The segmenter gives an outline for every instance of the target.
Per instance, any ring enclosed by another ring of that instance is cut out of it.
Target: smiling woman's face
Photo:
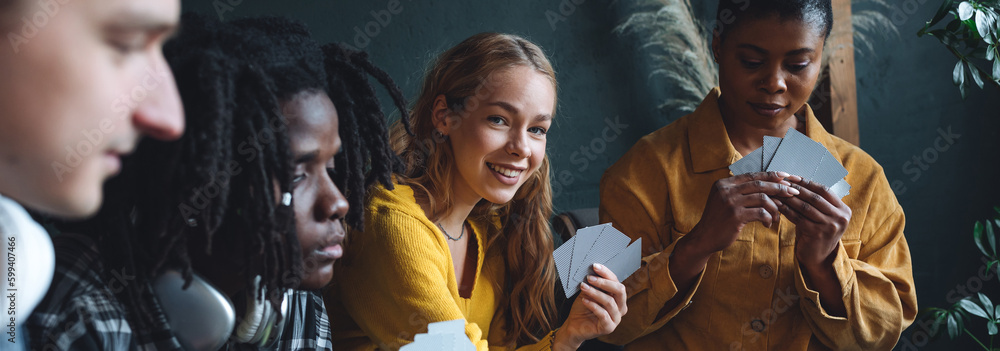
[[[458,120],[455,113],[438,119],[437,128],[449,137],[455,158],[455,181],[454,190],[457,197],[477,201],[481,199],[500,204],[510,201],[520,187],[541,165],[545,155],[546,135],[550,126],[555,107],[555,88],[549,77],[528,66],[518,66],[498,72],[492,77],[494,83],[489,95]],[[436,114],[440,114],[441,109],[446,109],[443,96],[439,98]]]
[[[722,113],[732,118],[759,121],[758,125],[773,124],[774,120],[783,121],[791,117],[807,102],[817,81],[821,68],[822,51],[825,39],[822,26],[808,23],[794,19],[779,19],[777,15],[754,19],[748,19],[740,23],[737,28],[729,29],[724,39],[715,36],[713,47],[719,66],[719,80],[722,93]]]
[[[302,252],[304,274],[299,289],[315,290],[324,287],[333,278],[333,263],[343,255],[342,243],[346,234],[341,222],[348,210],[348,203],[329,175],[334,166],[334,157],[341,148],[337,112],[330,98],[323,92],[306,91],[298,94],[282,104],[282,112],[288,121],[290,146],[293,153],[295,168],[292,189],[297,235]]]

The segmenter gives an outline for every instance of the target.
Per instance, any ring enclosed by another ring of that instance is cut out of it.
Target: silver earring
[[[284,206],[288,206],[291,204],[292,196],[290,193],[291,192],[286,192],[282,194],[282,203]]]

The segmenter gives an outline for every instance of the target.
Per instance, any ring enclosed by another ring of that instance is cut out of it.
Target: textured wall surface
[[[620,38],[611,31],[632,10],[629,1],[584,0],[542,1],[386,1],[268,2],[217,0],[213,1],[183,1],[184,9],[217,15],[226,20],[242,16],[283,15],[305,21],[320,41],[341,41],[364,50],[400,84],[408,98],[415,96],[426,65],[433,56],[473,34],[489,30],[523,35],[545,49],[556,69],[559,83],[559,103],[556,122],[549,136],[548,151],[553,160],[556,211],[598,206],[598,182],[603,170],[619,158],[637,139],[681,116],[657,111],[656,106],[668,96],[670,89],[649,78],[649,60],[634,38]],[[995,183],[1000,173],[996,151],[1000,149],[1000,90],[991,87],[984,91],[972,88],[969,100],[962,101],[950,78],[955,58],[933,38],[916,38],[915,33],[935,12],[939,2],[922,0],[888,1],[896,8],[884,12],[899,27],[900,37],[887,37],[874,33],[876,53],[856,57],[858,106],[862,147],[882,165],[908,217],[907,236],[912,253],[920,307],[945,306],[949,298],[959,297],[955,286],[968,284],[981,264],[971,240],[972,221],[991,215],[993,205],[1000,205],[1000,191]],[[715,1],[694,4],[702,18],[712,18]],[[947,350],[966,347],[934,341],[920,350]],[[919,345],[925,339],[909,333],[920,330],[919,326],[909,329],[904,338]],[[996,297],[996,276],[981,284]],[[972,327],[984,329],[978,319]],[[913,350],[904,342],[899,349]],[[943,137],[950,130],[953,137]]]

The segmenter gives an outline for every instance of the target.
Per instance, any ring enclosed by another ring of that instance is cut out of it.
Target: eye
[[[500,116],[492,115],[494,116],[488,116],[487,119],[490,123],[497,125],[502,125],[506,124],[506,122],[504,118]]]
[[[529,128],[528,131],[534,134],[539,135],[546,135],[547,133],[547,129],[542,127],[531,127],[533,128]]]
[[[147,42],[147,37],[140,32],[125,31],[121,32],[116,31],[108,35],[107,42],[108,45],[122,55],[126,55],[143,50],[146,46]]]
[[[794,72],[798,72],[804,69],[809,66],[809,63],[804,63],[802,64],[795,64],[787,65],[788,70]]]
[[[743,66],[748,69],[755,69],[761,66],[762,62],[758,61],[754,61],[744,60],[741,59],[740,61]]]
[[[292,186],[296,186],[298,184],[302,181],[305,180],[306,176],[305,174],[297,174],[299,175],[295,175],[292,180]]]

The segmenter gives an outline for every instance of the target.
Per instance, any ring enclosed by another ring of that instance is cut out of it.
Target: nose
[[[526,131],[521,131],[512,129],[507,143],[504,147],[509,155],[526,158],[531,156],[531,152],[526,139],[527,138]]]
[[[778,67],[766,73],[766,75],[757,81],[760,89],[769,94],[777,94],[785,92],[787,88],[785,76],[780,67]]]
[[[179,139],[184,129],[184,113],[176,84],[173,75],[162,54],[157,54],[150,69],[146,73],[141,82],[141,87],[146,90],[147,96],[135,109],[132,114],[132,123],[138,131],[156,139],[167,141]]]
[[[349,210],[349,204],[347,200],[343,195],[334,182],[327,176],[326,181],[318,188],[319,193],[317,197],[316,205],[314,211],[316,221],[336,220],[344,218]]]

